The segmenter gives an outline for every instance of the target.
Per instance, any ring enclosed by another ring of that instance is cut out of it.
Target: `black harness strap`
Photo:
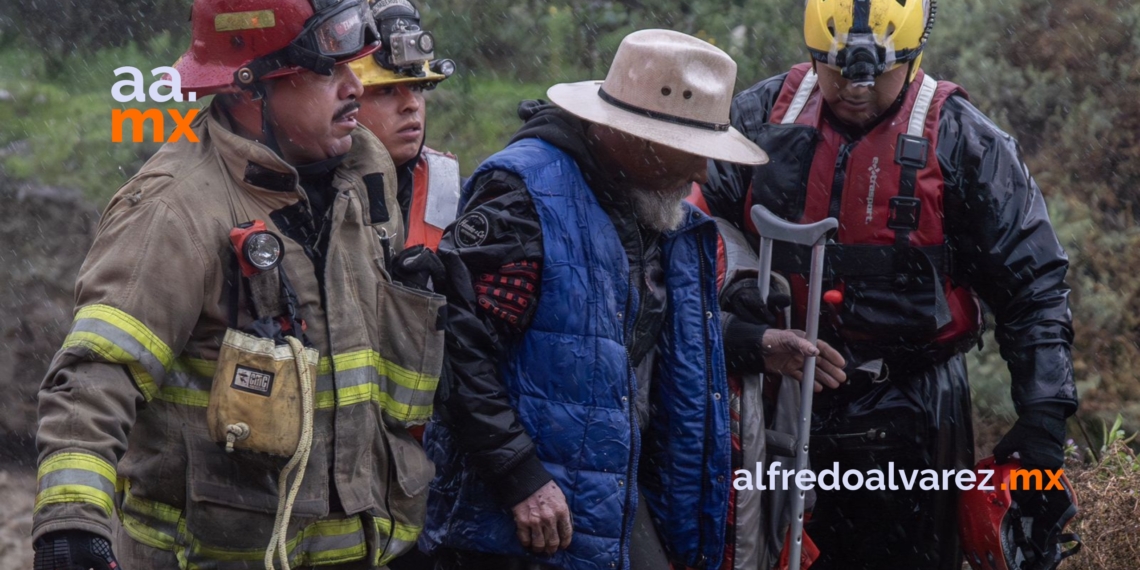
[[[895,230],[897,248],[905,248],[910,246],[909,235],[918,228],[921,214],[921,200],[915,197],[918,171],[926,167],[930,142],[926,139],[905,134],[900,134],[897,142],[895,162],[901,166],[899,193],[890,200],[890,210],[887,224],[889,228]]]
[[[929,269],[924,267],[912,267],[912,263],[906,260],[914,258],[908,255],[900,255],[899,249],[892,245],[845,245],[829,244],[825,250],[825,267],[829,276],[834,278],[884,276],[896,275],[900,273],[927,276]],[[808,274],[810,270],[811,247],[788,244],[782,244],[773,250],[772,267],[774,271],[787,274]],[[937,245],[912,248],[926,255],[935,269],[946,275],[950,274],[951,269],[950,264],[951,256],[946,245]]]

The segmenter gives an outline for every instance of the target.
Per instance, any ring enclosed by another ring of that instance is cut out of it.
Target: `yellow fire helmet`
[[[921,62],[922,51],[932,29],[937,9],[935,0],[806,0],[804,34],[808,49],[814,61],[839,68],[845,78],[857,84],[871,85],[879,75],[902,65],[911,64],[910,81],[914,78]]]
[[[350,63],[350,67],[366,87],[413,83],[423,84],[427,87],[433,87],[454,73],[456,64],[450,59],[435,59],[435,40],[431,32],[421,29],[419,11],[407,0],[372,0],[370,10],[381,37],[382,47],[369,57],[359,59]]]

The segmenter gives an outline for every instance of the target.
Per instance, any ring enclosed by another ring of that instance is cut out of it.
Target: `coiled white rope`
[[[293,352],[299,380],[301,384],[302,408],[302,433],[297,449],[293,456],[280,473],[279,480],[278,505],[273,532],[265,554],[264,562],[266,570],[275,570],[273,558],[276,552],[283,570],[290,570],[286,535],[295,500],[300,488],[309,459],[313,435],[314,413],[314,389],[311,369],[304,355],[304,347],[300,340],[291,336],[286,338]],[[296,469],[296,476],[286,494],[289,475]]]

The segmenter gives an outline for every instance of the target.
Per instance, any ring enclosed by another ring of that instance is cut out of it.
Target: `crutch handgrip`
[[[761,205],[753,205],[751,212],[751,218],[760,236],[765,239],[802,245],[811,246],[821,243],[827,234],[838,227],[838,221],[834,218],[829,218],[810,224],[798,224],[787,221],[778,217]]]

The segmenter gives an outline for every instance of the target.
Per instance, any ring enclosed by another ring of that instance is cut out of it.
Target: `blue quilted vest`
[[[682,227],[664,236],[663,259],[670,314],[658,342],[657,370],[652,381],[651,419],[644,439],[640,438],[634,407],[637,385],[624,343],[637,311],[637,288],[630,288],[628,258],[609,216],[603,211],[572,158],[540,139],[526,139],[513,144],[485,161],[471,179],[488,170],[506,170],[520,175],[529,190],[542,225],[544,255],[540,296],[531,325],[520,341],[506,352],[500,371],[514,408],[537,448],[537,455],[567,497],[574,526],[572,545],[550,557],[532,557],[520,547],[511,511],[496,504],[441,422],[429,424],[424,444],[438,471],[432,485],[422,546],[431,551],[440,546],[525,557],[561,568],[609,570],[629,567],[629,543],[640,489],[671,558],[694,568],[717,568],[723,556],[730,478],[730,445],[726,382],[715,289],[716,228],[711,219],[690,207]]]

